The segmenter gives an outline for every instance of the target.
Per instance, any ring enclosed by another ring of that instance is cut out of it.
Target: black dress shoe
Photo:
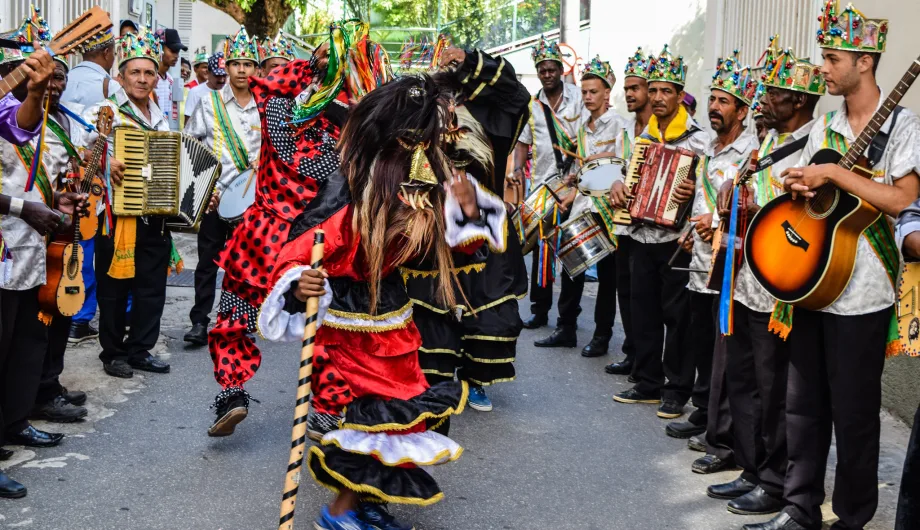
[[[79,420],[87,416],[88,412],[84,407],[76,406],[66,401],[63,395],[58,395],[49,402],[34,408],[30,416],[33,419],[38,419],[58,423],[71,423]]]
[[[667,435],[674,438],[685,439],[704,433],[706,429],[705,425],[696,425],[689,421],[685,422],[673,422],[667,425],[665,430]]]
[[[627,381],[632,384],[638,384],[639,382],[638,378],[635,376],[631,374],[627,377]]]
[[[31,426],[18,433],[9,433],[6,438],[7,442],[13,445],[21,445],[29,447],[44,448],[57,446],[64,439],[64,434],[58,433],[52,433],[41,431]]]
[[[704,440],[704,433],[701,434],[696,436],[691,436],[688,441],[688,449],[692,451],[707,453],[707,446]]]
[[[605,372],[609,374],[618,375],[631,375],[633,368],[633,362],[631,358],[627,358],[621,361],[612,363],[606,366],[605,367]]]
[[[61,396],[69,403],[73,405],[81,406],[87,401],[87,396],[85,392],[79,391],[70,391],[65,387],[61,387]]]
[[[608,352],[610,337],[600,337],[594,336],[590,343],[583,348],[581,355],[588,358],[599,357],[607,354]]]
[[[535,341],[534,345],[538,347],[564,347],[573,348],[577,346],[577,338],[575,332],[571,330],[561,328],[557,328],[549,337]]]
[[[122,360],[115,360],[108,363],[104,363],[103,366],[105,373],[111,376],[121,378],[133,378],[133,370],[127,362]]]
[[[199,346],[207,345],[208,330],[206,325],[197,322],[184,336],[184,341]]]
[[[707,495],[712,498],[725,500],[736,499],[753,491],[756,487],[755,483],[750,482],[740,476],[732,482],[712,485],[707,488]]]
[[[724,460],[712,454],[707,454],[693,462],[692,467],[692,472],[700,474],[710,474],[735,468],[735,464],[730,460]]]
[[[544,314],[540,315],[533,315],[522,323],[525,329],[538,329],[543,327],[547,325],[548,321],[548,316]]]
[[[73,344],[78,344],[85,341],[98,338],[99,332],[88,323],[78,324],[80,323],[72,323],[69,332],[68,343]]]
[[[762,515],[776,513],[782,510],[786,504],[782,498],[778,498],[767,493],[761,486],[757,486],[754,490],[729,502],[728,507],[729,512],[741,515]]]
[[[25,497],[27,494],[27,490],[25,486],[18,482],[12,479],[2,471],[0,471],[0,498],[15,499]]]
[[[787,513],[783,512],[772,519],[762,523],[755,523],[747,524],[742,527],[742,530],[808,530],[808,528],[798,523]]]
[[[5,449],[4,448],[0,448],[0,461],[5,461],[10,459],[15,454],[14,451]]]
[[[631,404],[643,403],[650,404],[656,404],[660,403],[660,396],[647,395],[640,392],[634,388],[630,388],[613,396],[613,400],[620,403]]]
[[[128,363],[133,369],[149,372],[158,373],[169,373],[170,369],[170,365],[158,359],[152,355],[148,354],[146,357],[140,360],[129,360]]]

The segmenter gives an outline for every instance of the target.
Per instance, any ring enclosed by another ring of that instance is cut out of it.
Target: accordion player
[[[116,215],[137,217],[150,215],[166,217],[166,226],[175,231],[197,232],[202,217],[206,210],[221,170],[219,158],[201,142],[190,136],[177,132],[147,131],[131,127],[121,126],[114,129],[114,155],[126,165],[123,183],[113,187],[113,210]]]
[[[689,215],[692,201],[682,202],[674,198],[674,191],[687,179],[694,180],[699,158],[690,150],[670,145],[654,142],[645,138],[637,138],[629,163],[624,182],[629,198],[626,208],[615,208],[613,222],[622,225],[645,223],[672,230],[680,230]]]

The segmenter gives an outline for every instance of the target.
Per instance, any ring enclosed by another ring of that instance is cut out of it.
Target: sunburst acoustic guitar
[[[755,278],[776,299],[809,310],[823,309],[837,300],[847,286],[854,271],[857,246],[860,235],[883,214],[878,209],[859,198],[830,184],[826,184],[817,190],[815,197],[809,200],[784,194],[767,203],[753,218],[745,241],[745,257]],[[811,158],[810,165],[832,163],[865,177],[872,178],[871,165],[863,155],[890,115],[920,72],[920,59],[917,59],[874,115],[845,155],[831,149],[821,149]]]

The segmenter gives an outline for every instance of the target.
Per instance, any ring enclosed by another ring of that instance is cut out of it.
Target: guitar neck
[[[18,67],[1,79],[0,80],[0,99],[1,99],[11,92],[19,85],[28,79],[26,68],[25,68],[24,64]]]
[[[920,57],[913,63],[877,111],[856,140],[849,148],[846,154],[841,160],[838,165],[848,170],[853,168],[858,160],[866,151],[872,141],[920,73]]]

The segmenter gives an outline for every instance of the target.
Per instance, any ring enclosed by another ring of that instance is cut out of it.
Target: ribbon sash
[[[54,203],[54,193],[43,161],[39,155],[39,159],[36,172],[34,182],[38,187],[44,203],[51,209]],[[35,150],[31,144],[27,143],[21,146],[16,146],[16,150],[21,162],[28,172],[32,167],[35,163]]]
[[[75,146],[72,142],[68,134],[58,122],[52,118],[49,118],[48,123],[48,127],[52,132],[62,143],[69,156],[73,158],[80,158],[80,154]]]
[[[239,172],[245,171],[249,166],[248,153],[243,142],[240,138],[235,129],[219,91],[211,91],[212,105],[218,126],[219,126],[223,135],[227,140],[228,149],[235,166]]]

